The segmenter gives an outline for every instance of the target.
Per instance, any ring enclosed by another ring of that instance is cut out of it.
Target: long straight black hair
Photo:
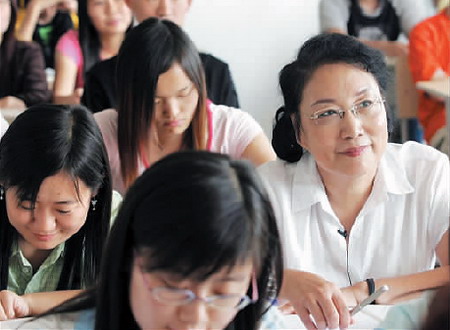
[[[128,191],[108,241],[98,290],[97,303],[96,329],[138,329],[129,304],[129,287],[134,251],[144,256],[146,271],[162,271],[199,281],[204,280],[224,267],[233,266],[250,258],[255,268],[259,298],[257,302],[248,306],[238,313],[228,329],[257,329],[261,317],[277,294],[281,284],[282,272],[281,247],[273,210],[253,167],[246,161],[235,161],[224,155],[197,151],[174,153],[156,163],[142,175]],[[252,296],[251,285],[247,295]]]
[[[10,187],[16,187],[18,200],[35,200],[43,180],[62,171],[72,177],[76,188],[78,190],[77,180],[80,180],[96,194],[97,204],[95,210],[89,209],[85,223],[78,232],[68,239],[65,244],[63,269],[57,286],[57,290],[70,289],[79,289],[85,286],[94,284],[99,272],[102,251],[109,228],[112,192],[109,164],[101,133],[91,113],[85,108],[80,106],[41,105],[29,108],[16,118],[0,141],[0,184],[5,191]],[[9,221],[5,199],[0,201],[0,290],[6,289],[8,284],[8,269],[12,245],[19,235]]]
[[[88,70],[96,63],[100,61],[100,56],[101,44],[100,37],[91,20],[88,14],[87,5],[88,0],[78,0],[79,31],[79,41],[83,56],[83,61],[84,65],[83,70],[83,77]]]
[[[142,22],[128,33],[119,51],[117,63],[118,109],[118,144],[122,177],[127,188],[138,177],[137,162],[139,154],[139,147],[148,140],[150,133],[149,129],[153,117],[155,94],[159,76],[170,69],[175,64],[179,64],[194,86],[199,95],[197,107],[190,126],[184,134],[183,142],[185,149],[200,150],[206,150],[208,134],[207,128],[206,97],[206,86],[203,66],[197,49],[187,34],[176,23],[156,18],[150,18]]]
[[[196,281],[202,281],[223,268],[230,267],[251,259],[254,267],[259,299],[238,312],[226,330],[258,330],[261,318],[277,295],[281,286],[283,268],[281,245],[273,210],[263,187],[253,167],[248,161],[232,160],[225,155],[200,151],[187,151],[172,154],[157,162],[140,176],[127,192],[107,243],[99,282],[97,287],[54,309],[50,313],[67,312],[96,306],[95,329],[138,329],[129,302],[129,290],[133,260],[136,253],[143,257],[146,271],[163,271]],[[246,294],[253,297],[252,284]]]

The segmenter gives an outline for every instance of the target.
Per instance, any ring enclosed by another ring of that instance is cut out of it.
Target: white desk
[[[446,106],[446,112],[447,130],[450,138],[450,77],[446,77],[446,78],[438,80],[426,81],[420,81],[415,84],[417,88],[426,92],[433,96],[440,98],[444,98]],[[449,154],[450,156],[450,149]]]
[[[387,305],[370,305],[365,307],[358,313],[354,317],[355,323],[348,328],[352,329],[372,329],[377,327],[384,319],[388,311],[391,306]],[[305,329],[305,328],[299,317],[295,314],[293,315],[288,315],[284,316],[287,329]]]

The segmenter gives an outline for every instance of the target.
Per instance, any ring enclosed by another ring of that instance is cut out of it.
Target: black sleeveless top
[[[380,0],[380,4],[382,7],[380,14],[377,16],[365,16],[360,6],[358,0],[351,0],[350,17],[347,26],[349,35],[368,40],[383,40],[396,41],[400,33],[400,25],[399,18],[396,13],[394,8],[390,2],[386,0]]]

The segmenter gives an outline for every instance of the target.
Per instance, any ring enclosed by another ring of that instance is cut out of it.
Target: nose
[[[179,320],[188,328],[196,329],[200,329],[204,328],[208,323],[208,305],[199,299],[197,299],[187,304],[179,306]]]
[[[157,11],[157,16],[162,19],[167,18],[172,15],[172,9],[171,0],[160,0],[159,3],[159,5]]]
[[[356,114],[352,111],[349,110],[345,112],[344,117],[340,120],[341,126],[340,124],[340,129],[341,137],[344,139],[351,139],[356,138],[362,135],[363,135],[364,130],[363,128],[363,124],[357,114]]]
[[[34,223],[33,229],[41,233],[50,232],[54,230],[56,226],[56,219],[52,212],[48,208],[42,207],[36,207],[33,211],[33,225]]]
[[[165,118],[172,119],[176,119],[181,111],[178,102],[174,99],[166,99],[164,103],[163,114]]]
[[[117,11],[118,5],[118,1],[112,0],[108,0],[105,7],[105,12],[110,15],[115,13]]]

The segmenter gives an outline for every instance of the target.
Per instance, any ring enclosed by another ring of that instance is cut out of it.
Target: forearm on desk
[[[26,294],[22,296],[27,302],[30,309],[30,315],[32,316],[42,314],[64,302],[76,296],[85,290],[60,290],[62,291],[43,292]]]
[[[374,279],[375,283],[375,288],[377,289],[384,285],[389,285],[389,291],[385,292],[376,300],[377,304],[393,304],[418,297],[424,290],[434,289],[449,283],[450,279],[450,266],[446,265],[432,270],[412,274],[389,278]],[[350,287],[354,292],[355,297],[358,303],[367,296],[368,292],[367,283],[364,281],[355,284],[353,287]]]

